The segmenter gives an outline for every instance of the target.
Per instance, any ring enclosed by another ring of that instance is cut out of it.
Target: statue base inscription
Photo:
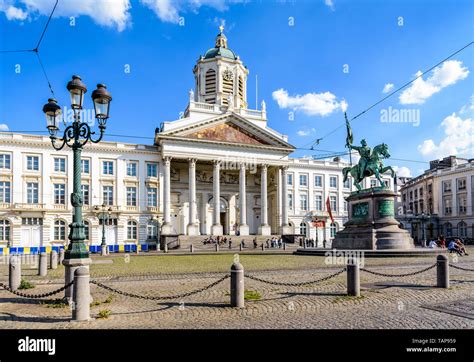
[[[413,240],[408,231],[400,228],[399,223],[394,216],[394,204],[397,194],[389,189],[378,188],[374,188],[353,192],[346,200],[348,201],[349,221],[344,225],[344,229],[338,232],[331,246],[337,249],[358,249],[375,250],[390,249],[394,250],[413,249],[414,245]]]

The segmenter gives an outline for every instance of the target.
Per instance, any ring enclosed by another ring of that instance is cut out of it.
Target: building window
[[[127,239],[130,240],[136,240],[137,238],[137,223],[134,221],[128,221],[127,226]]]
[[[150,221],[147,226],[147,239],[150,240],[157,240],[157,235],[158,229],[155,221]]]
[[[11,169],[11,156],[8,154],[0,154],[0,169]]]
[[[138,176],[137,175],[137,163],[135,162],[128,162],[127,165],[127,176],[134,177]]]
[[[452,213],[452,205],[451,200],[450,198],[446,198],[445,200],[444,198],[444,210],[446,215],[448,215]]]
[[[85,240],[90,240],[90,225],[88,221],[85,220],[83,221],[84,227]]]
[[[445,232],[445,236],[448,237],[454,236],[452,234],[452,224],[450,223],[445,223],[444,228]]]
[[[113,161],[103,161],[103,175],[113,175],[114,173]]]
[[[67,240],[66,239],[66,225],[65,221],[61,220],[56,220],[54,224],[54,240],[63,241]]]
[[[322,184],[322,179],[323,179],[321,175],[316,175],[314,179],[314,186],[316,187],[320,187],[324,186]]]
[[[333,212],[337,212],[337,197],[335,196],[330,196],[330,203],[331,211]]]
[[[292,186],[293,184],[293,174],[289,174],[291,173],[287,174],[287,184],[288,186]]]
[[[331,223],[330,226],[330,237],[333,238],[335,237],[338,230],[338,226],[337,223]]]
[[[82,194],[83,200],[83,204],[85,205],[89,205],[90,203],[90,189],[89,184],[82,184],[81,187]]]
[[[460,196],[458,199],[458,209],[460,214],[465,214],[467,211],[467,200],[466,196]]]
[[[318,211],[323,211],[323,200],[322,195],[316,195],[315,198],[315,210]]]
[[[27,203],[30,204],[38,204],[39,200],[39,196],[38,183],[30,182],[28,183],[27,184]]]
[[[420,198],[423,197],[423,188],[420,188],[419,191]]]
[[[414,198],[417,199],[418,197],[418,190],[415,189],[414,192]]]
[[[307,179],[307,175],[303,175],[305,174],[299,176],[300,182],[300,186],[304,186],[304,187],[308,186]]]
[[[458,223],[458,236],[461,237],[467,237],[467,224],[464,222],[462,221]]]
[[[451,192],[451,181],[443,181],[443,192]]]
[[[41,218],[36,218],[30,217],[28,218],[22,218],[22,225],[43,225],[43,219]]]
[[[303,211],[307,211],[308,209],[308,199],[307,194],[300,194],[300,209]]]
[[[288,207],[291,211],[293,208],[293,195],[292,193],[288,193]]]
[[[34,171],[38,171],[39,169],[39,157],[37,156],[27,156],[27,170]]]
[[[461,191],[466,190],[466,178],[461,178],[457,180],[457,187],[458,191]]]
[[[330,188],[337,188],[337,176],[330,176],[330,180],[329,178],[330,184]]]
[[[378,180],[374,179],[371,179],[370,182],[370,187],[376,187],[377,183],[376,181]],[[416,196],[416,192],[415,190],[415,194]]]
[[[343,186],[343,188],[348,189],[350,189],[350,179],[349,177],[344,181]]]
[[[82,174],[90,174],[90,160],[88,159],[82,159],[81,162],[81,170]]]
[[[9,220],[1,219],[0,220],[0,240],[3,241],[9,241],[10,239],[10,224]]]
[[[424,204],[423,200],[420,200],[419,203],[419,209],[420,213],[424,213]]]
[[[11,183],[9,182],[3,181],[1,182],[0,183],[0,203],[10,203],[11,201]]]
[[[127,206],[136,206],[137,204],[137,188],[135,187],[128,187],[126,188]]]
[[[344,212],[348,212],[348,202],[344,200]]]
[[[156,207],[157,205],[157,188],[152,187],[148,187],[147,190],[147,206],[152,207]]]
[[[54,172],[66,173],[66,159],[64,158],[60,158],[56,157],[55,159],[54,157]]]
[[[108,206],[112,206],[114,203],[113,186],[103,186],[103,203]]]
[[[307,226],[305,222],[301,222],[300,225],[300,234],[306,236],[307,236]]]
[[[65,184],[54,184],[54,204],[59,205],[65,205]]]
[[[390,188],[390,181],[388,180],[383,180],[383,181],[385,188]],[[421,197],[421,192],[420,195]]]
[[[157,164],[153,163],[148,163],[147,166],[147,177],[151,177],[156,178],[157,176]]]

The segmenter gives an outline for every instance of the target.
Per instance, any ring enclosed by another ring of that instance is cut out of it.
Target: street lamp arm
[[[100,133],[99,137],[98,138],[94,140],[92,137],[92,135],[97,134],[94,132],[90,132],[90,137],[89,137],[91,142],[94,143],[98,143],[102,140],[105,130],[105,125],[99,125]]]

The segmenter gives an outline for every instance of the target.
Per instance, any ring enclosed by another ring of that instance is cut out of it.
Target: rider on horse
[[[360,167],[359,171],[360,173],[358,178],[360,179],[364,178],[367,165],[371,157],[371,148],[367,146],[367,143],[365,139],[361,139],[361,147],[349,145],[350,149],[353,149],[357,151],[361,157],[359,163]]]

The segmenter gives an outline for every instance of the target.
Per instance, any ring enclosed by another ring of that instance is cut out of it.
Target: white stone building
[[[474,159],[466,159],[450,156],[443,159],[430,162],[430,169],[419,176],[407,181],[401,189],[402,205],[403,209],[399,218],[408,230],[409,228],[413,238],[417,240],[435,238],[442,234],[448,237],[453,236],[474,238]]]
[[[247,108],[246,83],[249,72],[240,59],[227,46],[227,39],[221,30],[214,46],[194,66],[195,90],[189,92],[189,103],[181,119],[164,123],[156,130],[154,145],[129,144],[117,142],[89,143],[83,150],[82,179],[87,240],[90,245],[100,245],[102,233],[96,206],[104,204],[111,208],[110,220],[105,228],[107,244],[154,244],[160,235],[238,235],[303,234],[310,238],[330,241],[347,219],[347,209],[344,198],[351,191],[349,183],[343,185],[342,168],[348,165],[339,160],[323,161],[288,158],[294,149],[285,135],[268,127],[265,102],[258,111]],[[68,225],[71,221],[72,208],[69,199],[72,188],[72,153],[68,148],[56,153],[51,146],[49,137],[20,134],[0,133],[0,245],[33,247],[63,244],[67,241]],[[328,199],[335,223],[331,223],[326,204]],[[375,180],[367,180],[365,187],[375,186]]]

